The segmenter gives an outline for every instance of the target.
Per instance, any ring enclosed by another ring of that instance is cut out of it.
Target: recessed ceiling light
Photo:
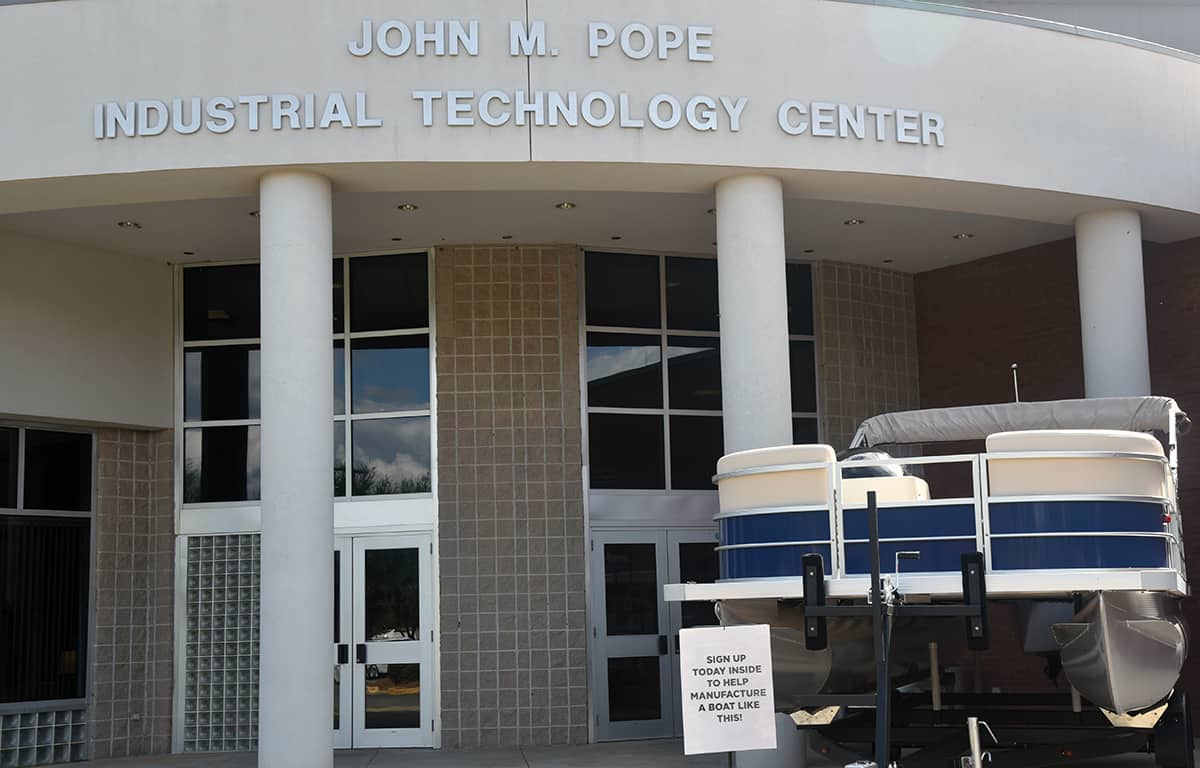
[[[411,212],[415,211],[419,209],[419,205],[411,203],[403,203],[399,205],[398,204],[397,209],[404,212]]]
[[[617,241],[622,239],[622,236],[618,235],[613,235],[615,236],[610,236],[610,240]]]
[[[713,241],[712,244],[712,246],[716,246],[718,245],[717,241]]]
[[[865,220],[858,218],[851,218],[844,221],[844,225],[849,226],[856,226],[865,223]]]
[[[142,229],[142,225],[138,222],[130,220],[122,220],[116,222],[116,226],[121,229],[136,230]]]
[[[706,213],[710,215],[714,214],[716,210],[715,208],[710,208],[708,209],[707,209]]]
[[[513,239],[513,235],[509,234],[505,234],[507,235],[502,235],[501,238],[503,240],[509,240]]]
[[[403,238],[401,237],[393,237],[390,239],[394,242],[398,242],[403,240]]]
[[[259,210],[253,210],[248,212],[248,216],[257,218],[260,214]]]
[[[182,252],[184,256],[194,256],[196,252],[192,251],[184,251]]]
[[[882,260],[882,263],[887,264],[893,263],[895,259],[889,258]]]
[[[960,240],[965,240],[972,239],[975,235],[971,233],[961,232],[953,235],[953,239]]]
[[[805,254],[811,254],[815,252],[815,249],[811,248],[807,248],[803,250],[804,255]]]
[[[574,202],[566,201],[562,201],[557,203],[556,203],[554,207],[561,210],[570,210],[576,208],[577,206]]]

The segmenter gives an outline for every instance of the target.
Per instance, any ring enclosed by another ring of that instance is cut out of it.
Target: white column
[[[1081,215],[1075,222],[1085,392],[1088,397],[1147,395],[1151,390],[1144,290],[1141,229],[1139,213],[1131,210],[1104,210]]]
[[[725,452],[792,443],[790,379],[788,348],[783,201],[782,182],[771,176],[749,175],[724,179],[716,185],[716,201],[721,357]]]
[[[333,512],[332,231],[331,186],[327,177],[301,172],[278,172],[263,177],[260,184],[261,311],[261,519],[261,625],[258,765],[262,768],[332,768]]]

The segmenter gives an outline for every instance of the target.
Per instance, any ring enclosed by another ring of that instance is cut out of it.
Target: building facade
[[[663,584],[716,579],[713,468],[723,452],[795,442],[846,447],[862,419],[886,411],[1011,400],[1015,363],[1024,400],[1157,393],[1200,407],[1192,337],[1198,326],[1200,61],[1142,16],[1145,40],[1006,14],[920,2],[607,2],[594,7],[530,0],[388,3],[263,0],[161,8],[144,0],[65,0],[0,6],[0,65],[14,74],[0,112],[0,743],[0,768],[163,752],[259,751],[261,765],[330,765],[332,748],[520,746],[679,735],[677,631],[715,621],[708,605],[663,603]],[[1001,651],[962,662],[978,687],[1023,688]],[[1182,439],[1183,513],[1200,478],[1200,443]]]

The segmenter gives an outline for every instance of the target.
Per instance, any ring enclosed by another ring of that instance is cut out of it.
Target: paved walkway
[[[426,750],[378,749],[337,751],[334,768],[727,768],[726,755],[710,755],[688,758],[683,755],[681,742],[668,740],[606,743],[585,746],[471,750]],[[257,768],[255,753],[169,755],[103,760],[74,765],[89,765],[97,768]],[[1075,768],[1154,768],[1154,759],[1147,755],[1132,755],[1101,761],[1073,764]],[[831,763],[810,763],[809,768],[833,768]]]

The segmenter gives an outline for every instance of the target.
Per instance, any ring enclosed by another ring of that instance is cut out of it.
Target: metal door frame
[[[702,529],[688,528],[686,529],[670,529],[666,530],[668,558],[667,583],[681,583],[682,579],[680,570],[679,545],[687,543],[709,543],[717,547],[717,532],[715,528]],[[682,623],[682,602],[668,603],[670,639],[670,662],[672,691],[677,694],[681,689],[678,638]],[[674,708],[674,725],[676,737],[682,737],[682,702],[676,702]]]

